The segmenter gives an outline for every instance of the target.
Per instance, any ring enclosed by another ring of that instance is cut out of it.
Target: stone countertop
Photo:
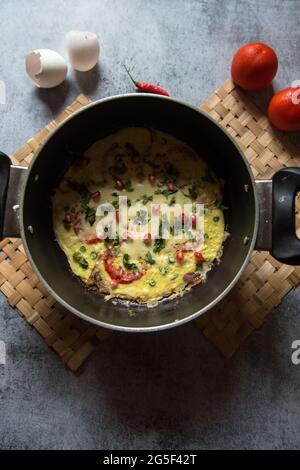
[[[291,363],[291,343],[300,337],[300,317],[299,313],[300,289],[290,293],[259,331],[253,333],[231,360],[225,360],[192,324],[158,334],[135,335],[115,334],[88,360],[80,373],[74,374],[65,368],[58,357],[7,303],[4,297],[0,296],[0,339],[6,346],[6,365],[0,365],[0,449],[196,449],[288,449],[300,449],[298,393],[300,388],[300,368]],[[275,90],[288,86],[299,78],[299,6],[297,0],[208,1],[186,0],[87,0],[32,0],[25,2],[12,0],[1,3],[0,79],[6,86],[6,104],[0,104],[0,149],[10,154],[41,128],[81,92],[95,98],[133,91],[122,66],[125,61],[137,79],[156,82],[168,88],[173,96],[193,104],[203,101],[229,76],[230,61],[235,50],[243,43],[260,40],[271,44],[279,54],[280,66],[275,82]],[[72,29],[84,29],[96,32],[102,41],[100,66],[88,74],[69,73],[69,80],[56,90],[37,90],[24,74],[24,55],[35,48],[52,48],[62,53],[64,33]]]

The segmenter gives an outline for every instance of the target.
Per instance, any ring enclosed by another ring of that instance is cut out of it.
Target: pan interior
[[[87,319],[101,325],[117,329],[146,330],[163,328],[183,322],[203,312],[220,299],[236,279],[253,245],[253,241],[256,235],[256,209],[253,183],[247,166],[238,149],[224,131],[205,115],[190,107],[176,101],[151,95],[137,95],[121,96],[98,102],[78,113],[57,129],[39,152],[31,166],[24,194],[22,215],[24,229],[23,236],[26,248],[32,262],[47,286],[64,305],[75,313],[83,315]],[[226,242],[221,263],[210,272],[206,283],[195,287],[179,299],[161,301],[157,307],[150,309],[144,306],[134,306],[135,316],[128,316],[128,303],[123,301],[105,302],[101,296],[87,290],[79,280],[71,274],[63,253],[54,239],[51,209],[51,197],[54,188],[73,160],[72,151],[80,152],[86,149],[94,142],[118,129],[131,126],[152,127],[171,134],[192,146],[225,183],[223,204],[230,208],[226,212],[226,224],[230,237]],[[27,230],[28,225],[33,228],[33,233]]]

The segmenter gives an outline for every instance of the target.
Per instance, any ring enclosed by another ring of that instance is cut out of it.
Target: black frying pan
[[[0,160],[0,198],[1,232],[2,236],[21,234],[25,250],[38,276],[55,298],[68,309],[86,320],[101,326],[126,331],[148,331],[164,329],[194,319],[219,302],[238,280],[254,247],[271,250],[272,255],[281,261],[290,264],[300,264],[300,242],[295,234],[294,198],[300,186],[300,169],[286,169],[278,172],[271,181],[255,182],[245,158],[230,136],[206,114],[195,108],[173,99],[149,94],[131,94],[118,96],[98,101],[89,105],[71,116],[52,132],[37,152],[28,170],[10,166],[10,159],[2,154]],[[91,292],[70,272],[64,255],[54,238],[50,198],[54,188],[72,161],[72,149],[78,153],[83,151],[95,141],[123,127],[144,126],[156,128],[172,134],[193,147],[225,182],[224,204],[230,208],[226,213],[226,222],[230,236],[226,242],[221,263],[210,272],[206,283],[197,286],[178,300],[162,300],[157,307],[150,309],[143,306],[134,306],[136,316],[128,318],[128,304],[121,302],[105,302],[102,296]]]

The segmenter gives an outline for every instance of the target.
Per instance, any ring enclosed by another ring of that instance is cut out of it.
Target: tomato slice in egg
[[[118,281],[118,283],[123,284],[129,284],[141,278],[145,274],[145,270],[126,271],[120,266],[116,268],[113,264],[115,257],[111,251],[107,250],[104,254],[102,260],[103,258],[104,265],[106,272],[110,275],[111,279]]]

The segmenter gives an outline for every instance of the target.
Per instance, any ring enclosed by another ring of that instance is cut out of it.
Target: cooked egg
[[[187,288],[204,281],[216,262],[220,261],[225,235],[224,215],[221,206],[222,192],[219,180],[192,148],[170,135],[157,130],[142,128],[126,128],[96,142],[66,173],[53,198],[53,222],[57,241],[67,257],[71,270],[89,286],[104,293],[107,300],[116,297],[123,298],[150,305],[163,297],[182,295]],[[110,203],[119,211],[116,221],[118,228],[128,211],[125,236],[100,239],[96,226],[103,220],[96,210],[100,203]],[[157,215],[161,225],[163,216],[155,210],[163,207],[170,208],[170,221],[173,225],[173,230],[166,239],[161,234],[155,238],[148,234],[148,227]],[[194,225],[185,226],[187,204],[192,207],[192,217],[202,216],[201,233]],[[132,229],[137,226],[142,231],[145,225],[146,235],[137,239],[130,237]],[[185,239],[178,239],[175,232],[176,222],[182,235],[189,234],[194,243],[187,243]],[[119,206],[119,196],[127,196],[126,211]],[[171,211],[174,207],[179,208],[179,215]]]
[[[100,44],[96,34],[91,32],[71,31],[66,34],[65,39],[65,48],[70,62],[74,69],[83,72],[91,70],[96,64],[98,60],[100,51]]]
[[[37,86],[41,88],[50,88],[58,86],[65,80],[67,73],[67,64],[64,58],[58,52],[48,49],[38,49],[26,55],[25,61],[27,74],[35,84]]]

